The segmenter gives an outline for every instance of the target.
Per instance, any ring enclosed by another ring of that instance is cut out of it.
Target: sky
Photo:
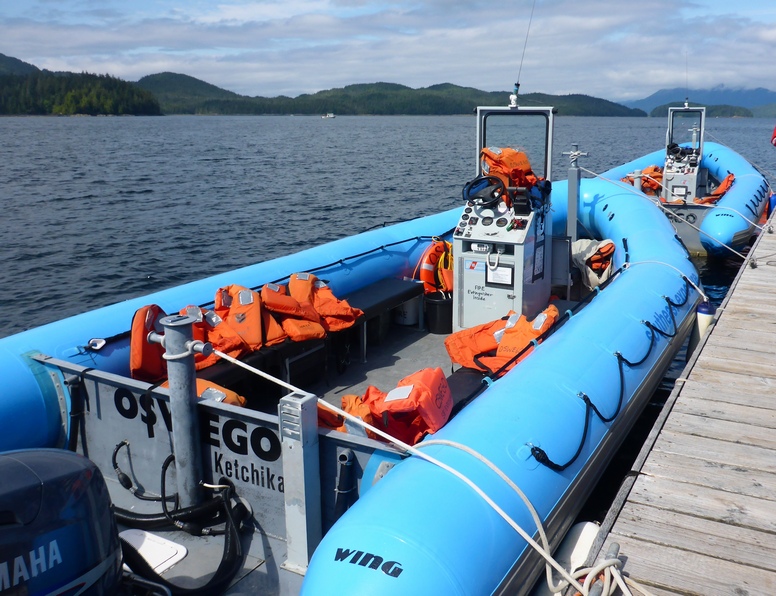
[[[663,88],[765,88],[776,91],[776,4],[775,0],[508,0],[496,3],[479,0],[157,0],[0,0],[0,52],[48,70],[108,74],[129,81],[160,72],[183,73],[245,96],[296,96],[355,83],[390,82],[418,88],[446,82],[487,91],[508,91],[519,80],[521,93],[584,94],[619,102],[642,99]]]

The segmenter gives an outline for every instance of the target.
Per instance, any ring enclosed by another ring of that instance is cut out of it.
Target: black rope
[[[355,255],[351,255],[345,258],[308,270],[312,273],[337,265],[344,265],[349,261],[395,246],[414,241],[418,242],[426,240],[430,240],[437,236],[444,238],[451,236],[454,229],[452,228],[440,235],[433,235],[419,236],[408,238],[383,245]],[[104,339],[106,344],[127,338],[131,335],[131,330],[127,330]],[[277,284],[289,278],[289,276],[285,276],[271,282]],[[210,301],[199,305],[200,308],[206,308],[214,303]],[[88,346],[82,346],[81,348],[87,351],[96,351]],[[259,291],[262,285],[251,287],[255,291]]]
[[[689,299],[690,293],[689,288],[691,284],[690,280],[684,275],[682,275],[682,279],[684,280],[685,284],[685,294],[684,301],[680,303],[675,303],[669,299],[671,298],[665,297],[670,306],[677,308],[681,307],[685,305]]]
[[[312,273],[332,267],[335,265],[345,265],[347,261],[354,260],[391,247],[407,243],[413,241],[419,242],[427,240],[431,241],[435,238],[440,238],[444,239],[450,236],[455,228],[452,228],[440,235],[426,235],[418,236],[401,240],[391,243],[383,245],[355,255],[351,255],[345,258],[307,270],[308,272]],[[289,279],[290,274],[270,282],[278,284],[285,280]],[[256,286],[251,289],[258,291],[262,286]]]
[[[582,397],[586,404],[585,413],[585,418],[582,437],[576,452],[567,463],[561,465],[553,462],[542,448],[531,445],[531,453],[538,462],[555,471],[561,472],[571,465],[580,455],[586,439],[589,427],[589,414],[591,403],[585,394],[578,394],[578,397]],[[597,408],[593,410],[597,413]]]
[[[691,258],[691,254],[689,250],[686,246],[684,242],[678,234],[675,234],[674,238],[678,241],[684,250],[686,254],[687,258]]]
[[[612,275],[573,306],[562,314],[550,328],[535,339],[536,343],[540,343],[553,334],[568,320],[591,301],[599,293],[608,287],[625,269],[629,261],[627,238],[623,238],[622,243],[625,253],[624,264],[612,273]],[[461,410],[480,394],[494,381],[500,378],[510,369],[514,362],[535,346],[532,341],[497,370],[493,371],[480,361],[480,357],[496,355],[493,351],[473,356],[474,362],[487,372],[480,386],[458,402],[454,408],[452,415]]]
[[[656,342],[656,338],[658,334],[669,339],[675,337],[678,332],[674,309],[685,304],[689,296],[689,290],[683,304],[677,306],[668,297],[663,297],[669,306],[669,311],[674,327],[674,333],[664,332],[649,321],[641,321],[650,331],[650,343],[645,356],[636,362],[631,362],[618,351],[613,353],[618,362],[619,382],[619,394],[617,406],[614,413],[608,418],[603,415],[588,396],[581,391],[578,395],[586,404],[583,434],[575,454],[564,464],[558,464],[551,460],[547,454],[541,447],[531,446],[531,453],[538,462],[555,471],[561,472],[574,463],[581,453],[587,436],[590,418],[588,414],[591,409],[601,421],[606,424],[613,421],[620,413],[624,400],[625,378],[623,365],[626,364],[630,367],[636,367],[647,361],[651,354]]]

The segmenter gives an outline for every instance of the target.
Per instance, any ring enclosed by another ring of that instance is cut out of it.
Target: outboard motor
[[[108,490],[100,470],[89,460],[72,452],[53,449],[36,449],[0,453],[0,587],[1,595],[86,594],[115,594],[122,577],[122,554]]]

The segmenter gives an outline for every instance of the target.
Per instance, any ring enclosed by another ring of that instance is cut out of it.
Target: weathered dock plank
[[[719,441],[713,438],[687,435],[666,430],[661,435],[654,448],[671,453],[679,453],[700,459],[704,459],[732,466],[740,465],[745,462],[745,465],[767,472],[776,473],[776,459],[772,450],[767,449],[757,446]]]
[[[684,551],[696,551],[701,555],[708,557],[718,557],[718,553],[725,553],[728,561],[739,564],[761,569],[768,569],[776,558],[776,550],[763,539],[763,533],[751,529],[734,526],[727,526],[724,532],[720,532],[722,525],[711,520],[674,512],[668,512],[652,507],[635,503],[629,503],[620,516],[617,528],[619,537],[647,541],[653,544]]]
[[[771,596],[776,593],[776,574],[756,567],[744,566],[746,571],[742,573],[742,565],[728,561],[723,557],[712,557],[690,551],[618,536],[617,541],[621,546],[622,554],[637,551],[639,557],[629,557],[625,564],[625,573],[647,587],[651,593],[657,596],[679,594],[683,595],[716,596]]]
[[[766,500],[773,500],[776,493],[776,473],[770,473],[755,463],[743,462],[732,464],[689,456],[685,454],[654,450],[643,468],[642,473],[649,476],[671,478],[693,484],[707,486],[714,489],[730,491]]]
[[[724,398],[724,395],[694,395],[686,388],[681,402],[677,403],[674,409],[675,413],[707,419],[721,420],[741,423],[755,427],[761,427],[772,430],[776,430],[776,408],[761,407],[732,402]]]

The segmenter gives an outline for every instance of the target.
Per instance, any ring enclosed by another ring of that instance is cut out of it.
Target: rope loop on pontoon
[[[531,446],[531,453],[538,462],[555,471],[561,472],[574,463],[581,453],[588,433],[590,417],[588,412],[592,410],[601,421],[606,424],[613,421],[621,411],[625,395],[625,377],[623,364],[627,364],[631,368],[639,366],[648,360],[656,344],[656,340],[659,335],[669,339],[676,337],[678,330],[674,309],[685,305],[689,297],[689,289],[684,302],[680,304],[675,304],[666,296],[661,297],[666,301],[674,328],[673,332],[666,332],[650,321],[644,320],[640,321],[650,330],[650,342],[646,354],[638,361],[632,362],[623,356],[621,352],[615,350],[613,354],[617,361],[619,381],[618,403],[614,413],[609,417],[605,417],[584,392],[578,392],[577,396],[583,400],[586,406],[585,410],[583,432],[576,453],[564,464],[559,464],[553,461],[542,447]],[[689,279],[683,276],[686,282],[690,284]]]

